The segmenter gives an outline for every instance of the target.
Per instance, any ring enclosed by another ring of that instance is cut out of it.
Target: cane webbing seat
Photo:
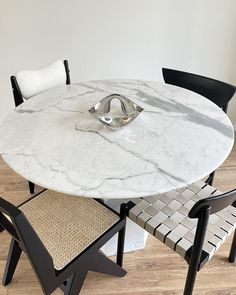
[[[95,200],[74,196],[64,194],[48,190],[46,190],[38,196],[25,203],[21,206],[19,208],[24,214],[47,249],[53,260],[54,268],[60,270],[63,268],[77,256],[104,233],[119,220],[119,216],[114,213],[104,206]]]
[[[132,199],[132,202],[136,204],[130,209],[128,214],[129,218],[146,230],[170,248],[180,254],[188,263],[194,241],[197,223],[197,219],[188,218],[188,214],[190,210],[196,202],[207,197],[222,194],[218,190],[202,181],[199,181],[185,188],[164,194],[136,199]],[[234,231],[236,223],[236,208],[230,206],[223,210],[211,215],[209,221],[205,238],[200,265],[201,266],[212,257],[216,250],[218,250],[227,237]]]

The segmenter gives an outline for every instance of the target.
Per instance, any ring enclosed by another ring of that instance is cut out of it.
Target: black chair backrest
[[[191,218],[199,218],[200,214],[203,209],[208,208],[210,209],[210,214],[213,214],[218,212],[222,210],[230,205],[232,205],[236,207],[236,189],[227,192],[219,195],[211,196],[207,198],[205,198],[196,202],[189,212],[188,216]]]
[[[66,85],[72,84],[71,83],[70,76],[70,72],[69,67],[68,60],[64,60],[64,63],[66,75]]]
[[[22,103],[23,103],[24,100],[19,86],[17,82],[17,80],[15,76],[11,76],[10,79],[13,92],[14,99],[15,105],[16,107]],[[67,85],[71,84],[70,75],[69,65],[67,60],[64,60],[64,64],[66,75],[66,85]]]
[[[190,90],[199,94],[207,98],[213,102],[221,108],[226,112],[228,103],[235,93],[236,91],[236,87],[227,83],[195,74],[167,68],[162,69],[163,76],[165,83],[170,84],[184,88]]]
[[[40,282],[43,289],[45,289],[44,287],[51,284],[51,283],[55,278],[55,273],[52,259],[50,255],[31,225],[25,216],[20,209],[15,206],[4,199],[0,197],[0,226],[9,232],[12,238],[16,240],[27,255],[36,274]],[[5,216],[6,214],[11,220],[11,221]]]

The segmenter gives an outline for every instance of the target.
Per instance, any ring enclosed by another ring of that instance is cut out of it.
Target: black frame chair
[[[119,216],[119,220],[109,229],[60,271],[56,270],[53,265],[53,260],[46,248],[33,228],[25,216],[20,209],[2,198],[0,198],[0,231],[7,230],[12,237],[5,270],[2,282],[4,286],[8,285],[11,281],[22,251],[26,253],[43,291],[47,295],[51,294],[55,289],[60,288],[64,291],[64,295],[78,295],[83,284],[85,278],[88,271],[98,272],[117,276],[121,277],[125,275],[126,271],[122,268],[125,230],[126,222],[125,207],[121,207],[121,211],[120,215],[102,203],[97,200],[100,204],[106,207],[114,213]],[[117,263],[115,263],[106,257],[99,249],[118,232]],[[20,206],[38,196],[43,192],[40,192],[22,204]],[[4,214],[8,215],[11,219],[11,223]]]
[[[19,86],[17,80],[15,76],[11,76],[10,79],[11,84],[14,98],[15,108],[24,102],[24,98],[23,97]],[[66,85],[71,84],[70,78],[70,74],[69,65],[67,60],[65,60],[63,61],[64,65],[66,74]],[[31,194],[33,194],[35,189],[35,184],[29,181],[28,180],[29,189]]]
[[[227,83],[217,80],[199,75],[173,69],[166,68],[162,68],[162,72],[165,83],[181,87],[190,90],[199,94],[205,97],[213,102],[218,106],[226,113],[227,113],[228,104],[231,99],[234,95],[236,91],[236,87]],[[209,175],[205,183],[212,185],[214,179],[215,171]]]
[[[183,295],[192,295],[196,279],[197,272],[205,265],[209,258],[203,250],[203,245],[206,233],[210,215],[218,212],[231,205],[236,208],[236,189],[232,190],[223,194],[202,199],[196,202],[189,212],[188,216],[189,218],[198,219],[197,224],[194,241],[192,248],[186,253],[185,259],[189,265],[185,286]],[[236,253],[236,230],[235,230],[232,244],[229,256],[228,261],[232,263],[235,261]],[[136,205],[130,200],[126,205],[126,214],[129,218],[129,211],[134,207],[140,205]]]
[[[199,201],[194,205],[190,211],[188,216],[191,218],[198,218],[197,228],[196,230],[193,248],[189,257],[189,267],[185,286],[184,295],[190,295],[192,294],[196,278],[197,272],[203,266],[200,264],[202,252],[202,248],[205,236],[210,215],[218,212],[222,210],[230,205],[236,207],[236,189],[228,192],[221,195],[211,197],[203,199]],[[229,257],[229,262],[234,262],[236,254],[236,233],[235,231]]]

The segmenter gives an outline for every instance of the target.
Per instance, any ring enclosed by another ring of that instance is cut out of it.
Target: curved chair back
[[[184,88],[190,90],[199,94],[207,98],[213,102],[221,108],[227,113],[227,107],[228,103],[235,93],[236,91],[236,87],[227,83],[206,77],[195,74],[167,68],[162,69],[163,76],[165,83],[170,84]]]
[[[34,71],[21,71],[15,74],[17,76],[11,76],[10,79],[12,87],[15,104],[16,107],[22,103],[23,103],[24,99],[28,99],[35,95],[39,93],[61,85],[69,84],[71,83],[70,78],[70,74],[68,62],[67,60],[62,61],[60,60],[56,60],[50,64],[46,67],[42,69]]]
[[[211,209],[210,210],[209,213],[210,215],[218,212],[222,210],[231,205],[235,206],[236,208],[236,189],[230,191],[223,194],[208,197],[200,200],[194,204],[194,205],[189,212],[188,216],[191,218],[199,218],[201,214],[201,211],[207,208]]]

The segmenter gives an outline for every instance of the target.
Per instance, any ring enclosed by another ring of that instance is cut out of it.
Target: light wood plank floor
[[[187,265],[182,258],[170,250],[164,245],[152,237],[149,237],[146,248],[141,251],[125,254],[124,266],[128,273],[124,278],[118,278],[89,272],[80,295],[110,294],[115,295],[155,295],[178,295],[182,294],[187,269]],[[231,237],[222,247],[213,258],[201,271],[198,275],[194,294],[219,295],[236,294],[236,264],[229,264],[226,259],[229,252]],[[6,287],[0,286],[0,295],[36,295],[43,294],[29,263],[24,254],[20,261],[11,284]],[[18,204],[29,197],[27,182],[8,168],[4,162],[0,159],[0,194],[13,203]],[[236,145],[231,154],[225,163],[217,171],[215,182],[215,186],[224,191],[236,187]],[[9,243],[10,239],[4,231],[0,236],[0,277],[2,278]],[[52,295],[57,295],[62,294],[61,290],[56,290]]]

